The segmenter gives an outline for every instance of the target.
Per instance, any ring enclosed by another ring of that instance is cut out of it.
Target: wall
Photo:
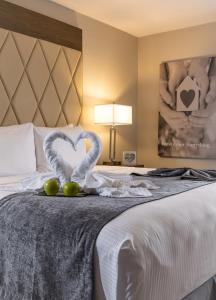
[[[93,124],[93,108],[94,104],[104,103],[116,100],[118,102],[133,105],[133,116],[134,122],[132,126],[123,126],[118,128],[118,147],[117,158],[121,159],[122,150],[135,150],[137,145],[138,157],[139,162],[145,163],[145,166],[183,166],[206,167],[216,167],[216,161],[206,160],[176,159],[160,158],[157,153],[158,112],[159,106],[159,65],[162,61],[197,56],[216,54],[216,40],[213,35],[216,31],[216,23],[144,37],[138,40],[134,37],[107,25],[45,0],[10,0],[11,3],[17,4],[68,23],[83,29],[83,91],[84,95],[83,99],[84,105],[82,124],[86,129],[98,132],[102,138],[104,145],[104,152],[101,160],[107,159],[108,147],[109,127],[97,126]],[[138,69],[138,102],[136,108],[137,92],[137,67]],[[137,56],[137,40],[138,42],[138,59]],[[133,133],[137,132],[137,136]]]
[[[167,166],[165,167],[187,166],[209,168],[216,168],[216,160],[203,160],[160,158],[157,154],[158,115],[159,105],[159,65],[162,61],[206,55],[216,55],[216,41],[215,37],[216,27],[216,23],[214,23],[181,30],[179,30],[140,38],[138,44],[138,80],[139,84],[138,88],[139,92],[138,94],[137,117],[137,142],[138,158],[140,162],[144,162],[145,166],[156,167]]]
[[[115,101],[119,103],[133,105],[133,119],[136,120],[137,84],[137,65],[138,61],[137,52],[137,38],[123,32],[114,28],[53,3],[46,0],[9,0],[13,3],[41,13],[78,27],[83,30],[83,101],[84,107],[83,116],[81,122],[84,128],[89,130],[93,130],[99,133],[102,138],[104,145],[104,151],[101,160],[107,159],[108,150],[109,128],[104,126],[93,125],[93,110],[94,104],[98,104]],[[117,158],[121,160],[122,150],[135,150],[136,148],[136,122],[131,126],[123,126],[118,128],[117,147]]]

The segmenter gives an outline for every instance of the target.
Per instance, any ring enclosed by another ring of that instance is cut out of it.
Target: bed
[[[156,201],[139,205],[126,211],[105,225],[98,235],[94,249],[94,293],[93,300],[121,300],[125,299],[142,300],[209,300],[216,299],[216,290],[213,277],[216,273],[216,241],[215,237],[216,227],[216,205],[215,196],[216,182],[201,187]],[[46,171],[46,164],[37,147],[42,148],[40,137],[46,135],[46,127],[54,127],[65,126],[71,123],[78,125],[82,109],[82,34],[81,30],[1,0],[0,7],[0,62],[0,103],[1,107],[0,118],[1,129],[5,127],[4,144],[8,143],[8,133],[12,132],[9,126],[32,122],[37,126],[35,141],[29,139],[29,144],[36,142],[36,161],[34,151],[24,150],[27,134],[33,130],[33,125],[23,125],[27,131],[20,137],[14,130],[14,140],[18,135],[17,143],[22,143],[22,150],[19,154],[20,159],[16,159],[18,174],[7,174],[9,163],[1,164],[0,189],[0,198],[3,202],[6,196],[23,191],[23,180],[34,172],[39,171],[40,176]],[[96,166],[97,170],[112,170],[112,172],[128,174],[132,172],[147,173],[147,169],[108,167]],[[5,154],[9,148],[1,148],[0,156]],[[50,99],[52,99],[52,111],[50,111]],[[16,150],[11,157],[16,157]],[[27,155],[33,152],[33,157]],[[80,153],[84,150],[81,146]],[[14,162],[11,158],[12,167]]]
[[[97,292],[100,296],[95,299],[151,299],[157,300],[161,299],[172,300],[182,299],[204,283],[215,274],[215,255],[214,234],[216,227],[216,210],[215,193],[216,183],[167,198],[160,201],[152,202],[132,208],[105,226],[98,237],[96,246],[95,261],[97,271],[95,280]],[[215,294],[209,286],[207,290],[212,295],[208,298],[207,294],[198,292],[187,299],[215,299]],[[136,172],[146,172],[147,170],[136,169]],[[125,172],[120,168],[115,169],[119,172]],[[130,172],[129,168],[125,171]]]
[[[124,299],[181,300],[195,290],[197,294],[190,295],[188,299],[211,299],[215,293],[212,284],[209,280],[208,286],[201,287],[201,292],[196,290],[216,274],[216,252],[211,250],[215,249],[216,211],[215,194],[216,182],[184,193],[166,198],[161,201],[152,202],[137,206],[128,210],[110,222],[103,228],[98,237],[95,248],[94,267],[94,289],[94,299],[100,300],[105,299]],[[9,194],[23,191],[21,181],[25,176],[0,177],[0,195],[1,199]],[[121,168],[113,167],[111,171],[119,173],[141,172],[146,173],[148,169]],[[110,167],[97,166],[96,169],[110,170]]]

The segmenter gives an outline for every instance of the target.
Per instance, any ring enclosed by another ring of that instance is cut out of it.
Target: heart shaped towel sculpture
[[[152,195],[149,189],[154,189],[158,188],[155,184],[148,180],[133,180],[133,176],[126,174],[115,174],[103,171],[91,171],[96,164],[102,152],[102,144],[100,138],[95,133],[87,131],[82,131],[75,140],[73,140],[62,132],[51,132],[46,138],[43,146],[46,157],[55,175],[59,180],[62,187],[66,181],[74,181],[78,183],[82,189],[84,191],[90,194],[97,194],[108,197],[148,197]],[[92,146],[80,164],[73,168],[57,152],[53,147],[53,144],[56,139],[61,139],[64,141],[69,143],[76,152],[76,147],[79,141],[83,139],[90,139],[92,143]],[[31,178],[30,182],[35,178]]]
[[[43,148],[45,153],[46,158],[59,180],[62,186],[66,181],[75,181],[79,183],[83,182],[87,175],[96,164],[101,154],[102,150],[102,144],[100,139],[95,133],[87,131],[81,132],[76,139],[77,140],[73,140],[65,134],[61,132],[53,132],[49,134],[46,138],[44,142]],[[90,139],[92,143],[92,146],[80,164],[73,169],[70,164],[69,164],[53,149],[53,144],[56,139],[61,139],[64,141],[69,143],[73,148],[76,152],[76,146],[80,140],[85,139]]]

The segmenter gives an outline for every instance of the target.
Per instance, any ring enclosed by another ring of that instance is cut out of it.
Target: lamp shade
[[[131,106],[115,104],[108,104],[104,105],[96,105],[94,111],[94,121],[96,124],[107,125],[114,125],[112,126],[119,125],[127,125],[132,124],[132,108]]]

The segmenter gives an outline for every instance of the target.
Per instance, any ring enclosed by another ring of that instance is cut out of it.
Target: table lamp
[[[109,159],[110,161],[104,164],[115,165],[119,165],[122,163],[120,162],[115,160],[116,148],[116,126],[121,125],[128,125],[132,124],[132,108],[131,106],[115,104],[106,104],[104,105],[96,105],[94,111],[94,123],[97,124],[103,125],[107,125],[111,126],[110,129],[109,153]]]

